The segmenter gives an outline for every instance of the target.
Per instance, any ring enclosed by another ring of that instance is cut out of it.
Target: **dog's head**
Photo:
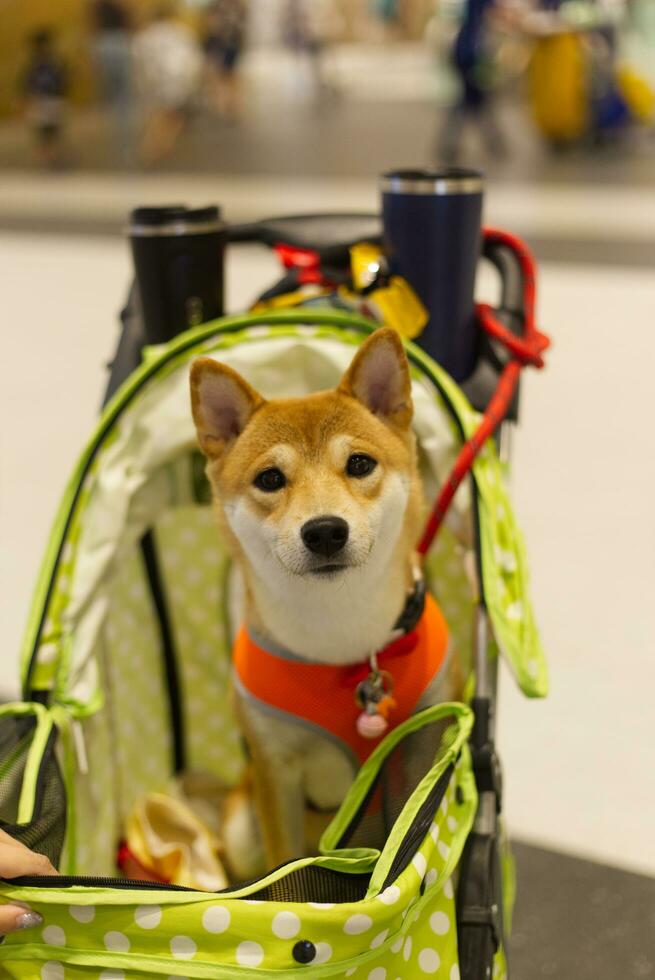
[[[336,389],[299,398],[265,400],[234,370],[207,357],[194,361],[191,371],[192,408],[200,446],[208,459],[207,471],[219,509],[248,562],[263,575],[284,569],[288,574],[332,582],[369,563],[387,562],[404,530],[410,542],[417,540],[420,500],[413,434],[411,430],[412,406],[408,364],[400,339],[394,331],[381,328],[362,345]]]

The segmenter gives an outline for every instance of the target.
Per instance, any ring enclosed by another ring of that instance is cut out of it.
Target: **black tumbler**
[[[192,209],[175,205],[162,207],[141,207],[132,211],[129,230],[137,285],[143,318],[146,343],[153,344],[167,342],[188,328],[222,315],[224,311],[224,255],[227,229],[221,220],[219,208],[214,206]]]
[[[381,177],[384,237],[391,272],[402,275],[412,286],[429,312],[429,322],[416,342],[458,381],[463,381],[472,373],[477,359],[479,337],[474,318],[474,293],[477,262],[480,255],[483,178],[477,171],[454,168],[439,171],[419,170],[399,170],[386,173]]]

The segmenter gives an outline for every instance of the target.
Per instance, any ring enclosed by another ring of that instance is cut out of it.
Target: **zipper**
[[[77,886],[114,889],[138,889],[168,891],[180,891],[197,893],[198,889],[161,882],[154,882],[146,880],[103,876],[74,876],[68,875],[46,876],[35,876],[14,877],[6,883],[23,887],[65,888]],[[247,880],[227,887],[214,892],[205,892],[208,896],[213,894],[228,895],[260,883],[266,888],[265,881],[272,875],[286,867],[295,864],[295,859],[284,862],[266,871],[264,876]],[[253,892],[244,897],[248,899],[252,898]]]
[[[12,878],[6,882],[13,886],[33,888],[66,888],[78,886],[97,888],[130,889],[136,889],[195,892],[194,889],[183,886],[138,880],[107,877],[83,876],[25,876]]]
[[[438,808],[444,796],[454,770],[454,763],[451,763],[442,774],[422,805],[412,824],[397,850],[385,880],[381,887],[381,891],[392,883],[405,868],[421,842],[427,833],[432,822],[435,812]]]

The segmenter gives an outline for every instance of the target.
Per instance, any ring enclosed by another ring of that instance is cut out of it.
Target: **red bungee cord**
[[[535,261],[527,246],[515,236],[501,230],[488,228],[484,230],[485,243],[502,245],[511,250],[517,258],[522,273],[524,316],[523,336],[516,336],[498,320],[492,307],[483,303],[476,304],[475,313],[478,325],[493,339],[502,343],[511,354],[511,358],[504,368],[478,428],[462,447],[454,466],[435,503],[418,546],[419,554],[426,555],[443,521],[454,495],[484,444],[505,417],[517,386],[521,370],[528,365],[541,369],[544,365],[542,354],[550,345],[550,339],[536,328],[534,312],[535,300]]]

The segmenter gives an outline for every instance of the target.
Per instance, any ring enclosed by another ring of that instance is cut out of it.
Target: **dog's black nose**
[[[333,516],[326,516],[313,519],[305,523],[301,529],[301,537],[306,547],[312,552],[329,558],[341,550],[347,542],[349,534],[349,527],[347,522],[341,518]]]

